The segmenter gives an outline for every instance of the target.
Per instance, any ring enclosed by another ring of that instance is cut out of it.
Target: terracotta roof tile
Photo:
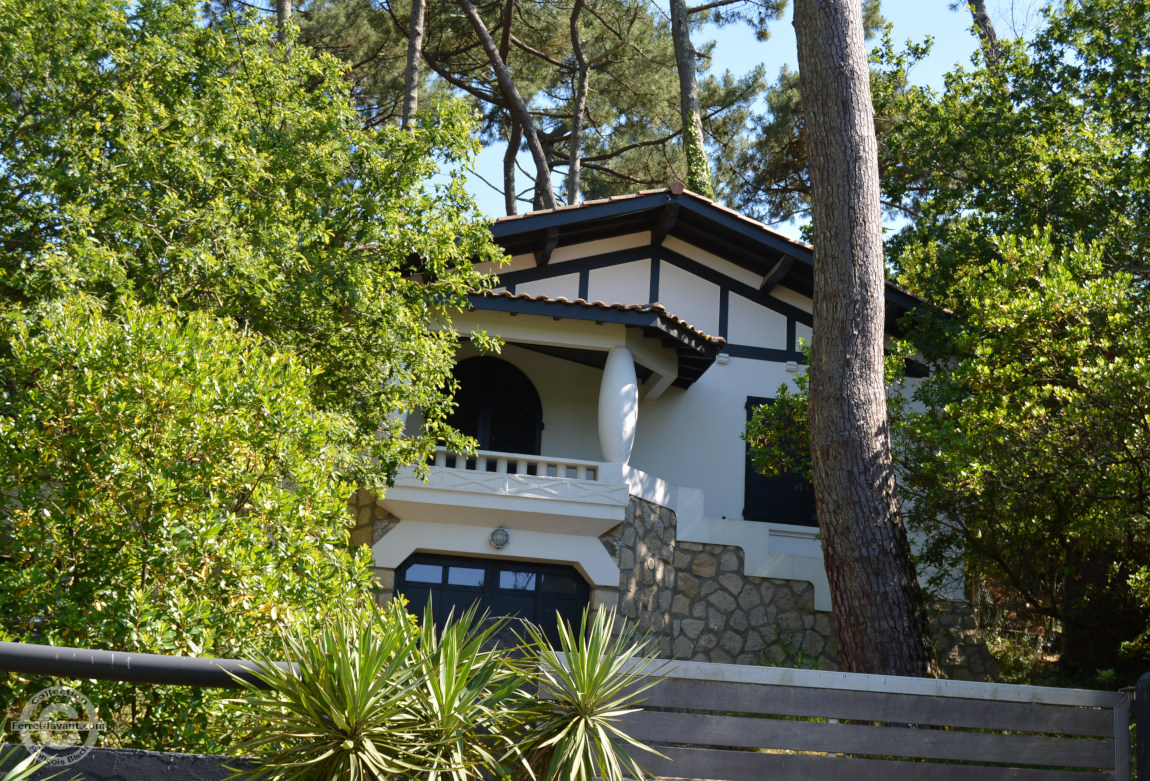
[[[552,298],[545,295],[516,294],[504,290],[500,291],[483,291],[482,296],[510,300],[543,302],[613,311],[647,312],[656,314],[660,319],[697,337],[717,348],[727,345],[724,338],[710,335],[691,325],[686,321],[668,312],[660,302],[638,304],[608,303],[601,301],[588,301],[582,298],[570,299],[564,297]]]

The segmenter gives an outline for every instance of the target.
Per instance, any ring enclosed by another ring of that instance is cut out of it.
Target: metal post
[[[1135,688],[1136,752],[1135,757],[1138,781],[1150,781],[1150,673],[1145,673],[1139,679]]]

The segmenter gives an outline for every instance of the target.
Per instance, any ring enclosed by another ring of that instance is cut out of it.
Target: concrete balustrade
[[[537,456],[481,450],[469,457],[438,448],[434,457],[432,465],[443,468],[484,473],[530,475],[538,477],[554,477],[584,481],[599,481],[600,462],[542,456]]]

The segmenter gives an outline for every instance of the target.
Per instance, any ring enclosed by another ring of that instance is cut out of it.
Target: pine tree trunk
[[[573,50],[576,59],[575,84],[575,101],[573,112],[570,142],[570,157],[567,181],[568,204],[575,205],[579,201],[581,178],[582,133],[589,83],[590,67],[583,48],[579,25],[579,19],[585,0],[575,0],[570,19],[570,26]]]
[[[292,4],[291,0],[276,0],[277,30],[277,38],[280,43],[283,43],[286,37],[285,27],[290,21],[292,14]]]
[[[1000,54],[997,42],[997,36],[983,0],[971,0],[968,6],[975,24],[978,29],[985,61],[988,67],[994,68],[999,64]]]
[[[522,141],[522,129],[519,123],[512,117],[511,126],[507,149],[504,156],[503,165],[505,205],[507,216],[514,216],[517,212],[516,160]]]
[[[795,0],[794,17],[809,156],[814,244],[814,325],[809,383],[813,479],[839,649],[845,671],[925,677],[933,669],[921,594],[897,500],[891,456],[883,374],[884,276],[876,142],[861,10],[857,0]]]
[[[418,94],[420,79],[420,65],[424,30],[425,0],[413,0],[409,29],[407,61],[405,76],[405,88],[402,119],[402,127],[407,130],[418,108]]]
[[[505,101],[522,127],[535,163],[537,174],[536,180],[543,209],[553,209],[556,205],[550,179],[550,171],[544,151],[540,143],[533,121],[520,94],[514,84],[509,71],[496,46],[486,26],[469,0],[458,0],[459,4],[479,39],[492,66]]]
[[[685,0],[670,0],[669,4],[673,38],[680,89],[680,108],[684,149],[687,160],[687,187],[693,191],[709,197],[713,196],[709,166],[703,144],[703,131],[699,107],[695,51],[690,39],[689,13]]]

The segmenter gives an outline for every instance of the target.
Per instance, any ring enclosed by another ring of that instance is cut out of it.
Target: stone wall
[[[620,567],[619,592],[599,588],[599,604],[610,604],[615,599],[622,614],[653,640],[660,656],[687,660],[836,670],[840,668],[831,614],[813,610],[813,586],[807,582],[755,577],[744,575],[744,552],[740,547],[678,541],[675,512],[632,496],[622,525],[600,538]],[[950,679],[990,681],[999,677],[998,665],[986,646],[969,606],[961,602],[939,602],[929,608],[933,638],[941,670]]]
[[[813,587],[807,582],[752,577],[744,575],[744,553],[740,547],[677,541],[675,512],[632,496],[623,524],[600,538],[620,567],[619,611],[652,639],[659,654],[665,657],[713,662],[816,667],[835,670],[838,666],[830,615],[813,610]]]
[[[985,642],[984,636],[968,603],[955,601],[940,601],[928,607],[928,612],[937,661],[946,677],[955,680],[982,681],[997,681],[1000,677],[1000,668]]]
[[[398,518],[385,511],[379,504],[374,493],[359,488],[349,499],[348,505],[352,520],[350,535],[350,542],[354,549],[363,545],[372,546],[400,522]],[[376,566],[373,570],[378,582],[378,590],[376,594],[376,600],[382,607],[391,601],[394,595],[395,569]]]

